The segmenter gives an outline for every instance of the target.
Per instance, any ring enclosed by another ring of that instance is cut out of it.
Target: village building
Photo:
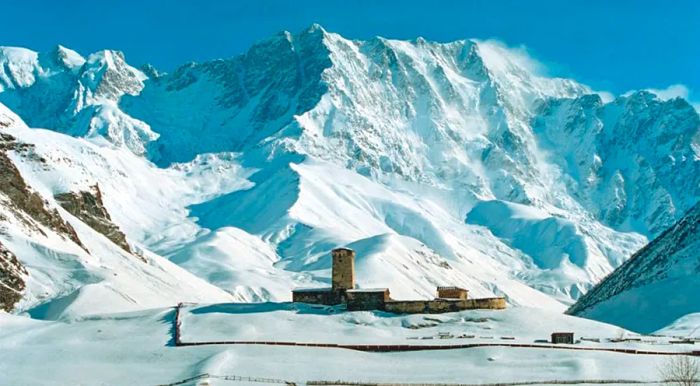
[[[556,344],[573,344],[574,342],[574,333],[572,332],[555,332],[551,334],[551,343]]]
[[[385,304],[391,300],[390,293],[388,288],[380,288],[376,289],[355,289],[347,290],[347,307],[349,311],[362,310],[381,310],[385,309]]]
[[[468,295],[468,291],[464,289],[458,287],[450,286],[448,287],[442,286],[437,288],[437,299],[454,299],[467,300]]]
[[[354,263],[355,257],[355,251],[347,248],[338,248],[331,251],[332,261],[331,288],[299,288],[292,291],[293,302],[326,305],[332,305],[345,304],[350,311],[369,310],[379,310],[397,313],[435,313],[452,312],[473,309],[506,309],[506,302],[504,297],[470,299],[466,289],[453,286],[443,286],[437,287],[436,298],[431,300],[395,300],[391,298],[389,288],[364,289],[356,288]]]

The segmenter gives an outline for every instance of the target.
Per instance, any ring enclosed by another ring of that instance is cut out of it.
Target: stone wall
[[[454,312],[473,309],[506,309],[506,302],[504,298],[483,298],[481,299],[455,300],[447,299],[423,300],[399,301],[394,300],[386,302],[384,306],[386,311],[397,313],[435,313]]]
[[[312,304],[331,305],[340,304],[341,300],[337,294],[329,288],[318,288],[320,289],[298,290],[292,291],[293,302],[296,302]]]
[[[384,305],[386,311],[396,313],[406,313],[410,314],[415,313],[427,313],[428,305],[429,300],[409,300],[405,301],[396,300],[388,302]]]
[[[355,290],[346,291],[347,301],[347,309],[351,311],[366,310],[383,310],[386,302],[390,301],[390,294],[388,289],[382,290],[373,290],[369,291]]]
[[[501,297],[496,297],[494,298],[485,298],[469,299],[464,302],[466,309],[506,309],[507,305],[505,298]]]

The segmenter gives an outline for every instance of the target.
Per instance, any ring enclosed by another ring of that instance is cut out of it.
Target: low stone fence
[[[461,300],[455,299],[413,300],[404,301],[402,300],[395,300],[387,301],[384,306],[386,311],[396,313],[436,313],[453,312],[476,309],[506,309],[506,302],[505,298],[499,297],[497,298],[482,298]]]
[[[569,345],[519,343],[505,343],[507,342],[430,345],[402,344],[348,344],[326,343],[311,343],[287,341],[247,341],[243,340],[223,341],[205,341],[187,342],[181,340],[181,309],[183,306],[182,302],[175,307],[172,332],[175,347],[213,345],[257,345],[325,348],[345,349],[369,352],[392,352],[411,351],[467,349],[493,347],[550,349],[607,352],[640,355],[679,356],[683,355],[692,356],[700,356],[700,351],[679,352],[643,350],[624,348],[602,347],[585,347]],[[416,301],[420,302],[433,302],[431,301]]]
[[[204,373],[172,383],[158,385],[161,386],[173,386],[189,384],[195,381],[203,380],[204,381],[212,379],[231,381],[236,381],[249,383],[249,382],[269,384],[283,384],[289,386],[296,386],[295,382],[279,379],[232,375],[216,375]]]
[[[305,385],[312,386],[517,386],[540,385],[566,385],[589,384],[656,384],[675,383],[675,381],[652,381],[630,380],[619,379],[615,380],[554,380],[532,381],[492,383],[483,383],[479,384],[469,383],[384,383],[368,382],[336,381],[307,381]]]

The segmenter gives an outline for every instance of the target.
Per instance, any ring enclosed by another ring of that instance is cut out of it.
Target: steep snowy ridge
[[[311,109],[326,90],[321,80],[321,73],[331,64],[328,58],[328,51],[323,42],[324,31],[312,29],[297,36],[285,32],[255,44],[246,54],[230,59],[213,61],[199,64],[193,63],[182,66],[172,73],[149,80],[145,89],[138,96],[123,98],[121,105],[129,114],[139,119],[146,120],[160,136],[157,142],[157,153],[152,153],[151,158],[161,165],[187,161],[201,153],[228,151],[237,151],[255,146],[265,138],[287,127],[295,115]]]
[[[605,103],[591,89],[572,80],[546,77],[527,53],[489,41],[430,42],[420,38],[407,42],[376,37],[367,41],[350,40],[315,25],[297,34],[284,32],[255,44],[242,56],[201,63],[188,63],[167,75],[145,65],[143,72],[130,66],[121,53],[106,50],[84,57],[61,46],[48,54],[13,48],[0,49],[0,100],[34,127],[41,127],[78,137],[27,129],[18,134],[49,162],[45,169],[15,160],[28,182],[45,197],[86,190],[98,183],[112,219],[139,251],[159,253],[241,301],[288,300],[291,287],[322,285],[329,280],[329,249],[346,244],[358,249],[359,286],[389,286],[398,297],[429,297],[437,284],[463,285],[479,296],[504,295],[511,303],[559,310],[571,303],[691,207],[700,196],[699,117],[688,103],[679,99],[664,101],[642,91]]]
[[[224,301],[232,299],[227,293],[206,283],[161,257],[137,246],[140,257],[130,253],[61,208],[53,198],[54,188],[63,190],[65,186],[55,186],[54,180],[69,185],[83,180],[87,169],[74,167],[80,159],[90,164],[93,173],[99,173],[101,168],[95,145],[57,133],[27,128],[19,118],[0,105],[1,134],[6,138],[12,137],[17,145],[2,150],[2,156],[9,164],[2,167],[3,188],[10,186],[15,190],[1,189],[0,194],[0,243],[2,247],[2,283],[23,295],[17,304],[9,304],[9,309],[18,312],[25,311],[34,317],[46,319],[74,318],[93,313],[123,311],[170,305],[183,299]],[[57,151],[64,153],[59,159],[55,158]],[[71,147],[78,148],[79,152],[71,153]],[[62,171],[61,163],[70,165]],[[129,151],[129,157],[139,158]]]
[[[596,94],[578,98],[550,100],[542,105],[533,125],[552,161],[560,167],[569,192],[602,222],[617,229],[642,233],[652,238],[673,224],[684,211],[694,205],[700,195],[700,157],[698,153],[700,118],[694,108],[686,101],[680,98],[664,101],[645,91],[640,91],[605,104]]]
[[[700,210],[699,202],[684,217],[638,252],[606,278],[578,300],[566,313],[609,322],[643,332],[650,332],[665,326],[687,314],[700,312],[700,302],[696,296],[700,291]]]
[[[54,50],[44,53],[38,53],[25,49],[10,47],[0,47],[0,102],[23,117],[31,127],[46,127],[72,135],[99,138],[106,138],[116,145],[123,145],[138,154],[145,153],[147,144],[158,137],[147,124],[132,118],[122,112],[116,104],[124,94],[138,94],[142,89],[146,75],[127,64],[121,52],[106,50],[89,55],[86,60],[74,51],[58,45]]]

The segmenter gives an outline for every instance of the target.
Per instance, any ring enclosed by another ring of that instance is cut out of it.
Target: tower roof
[[[335,248],[331,251],[333,252],[338,251],[344,251],[355,252],[355,251],[349,248],[344,247],[338,247],[340,248]]]

